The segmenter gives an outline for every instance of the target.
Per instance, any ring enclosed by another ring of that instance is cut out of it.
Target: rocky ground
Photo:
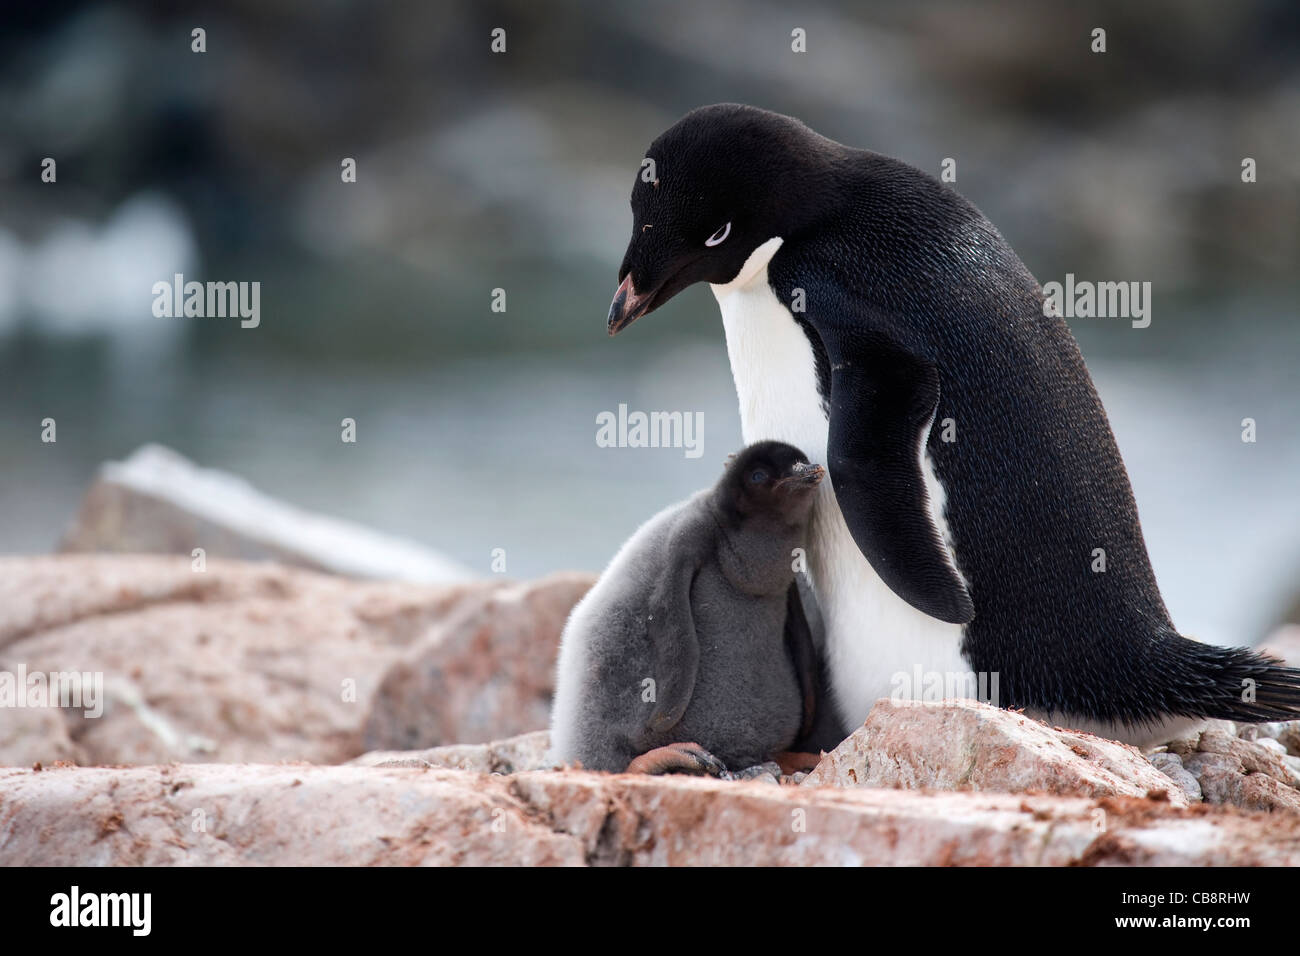
[[[355,766],[190,764],[123,768],[67,768],[0,771],[0,854],[8,864],[425,864],[624,865],[635,864],[936,865],[1300,864],[1300,816],[1206,807],[1177,808],[1160,799],[1111,796],[1098,798],[986,792],[789,787],[682,777],[653,778],[566,771],[530,771],[506,775],[459,769]]]
[[[213,560],[197,573],[188,557],[61,555],[0,560],[0,670],[104,672],[103,714],[94,719],[68,708],[1,707],[0,712],[0,863],[205,864],[241,863],[788,864],[1300,864],[1300,723],[1238,728],[1221,723],[1151,753],[972,702],[915,705],[881,701],[864,724],[809,774],[779,779],[760,768],[741,781],[648,778],[545,768],[545,726],[556,646],[566,612],[592,582],[588,575],[562,575],[524,584],[494,579],[431,585],[361,581],[272,564]],[[1278,634],[1276,651],[1293,654],[1300,645],[1295,629]]]

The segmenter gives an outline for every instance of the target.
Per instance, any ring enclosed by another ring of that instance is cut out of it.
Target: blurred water
[[[69,345],[22,339],[0,350],[0,470],[0,551],[41,552],[53,545],[101,460],[121,457],[146,441],[162,441],[205,465],[235,471],[273,495],[431,545],[487,574],[493,548],[505,548],[509,575],[527,577],[565,568],[599,569],[643,518],[715,479],[726,456],[740,444],[739,421],[721,331],[708,292],[696,289],[614,341],[605,337],[598,312],[573,319],[591,326],[592,347],[577,351],[520,352],[406,365],[297,362],[229,348],[138,360],[123,343]],[[1075,323],[1131,474],[1156,573],[1175,621],[1184,632],[1220,643],[1260,638],[1296,591],[1300,554],[1299,442],[1300,398],[1293,362],[1300,349],[1290,297],[1160,312],[1148,331]],[[682,449],[599,448],[595,417],[622,404],[637,409],[704,413],[703,456],[689,459]],[[58,420],[58,443],[41,444],[39,422],[46,415]],[[349,416],[358,422],[357,444],[340,442],[340,421]],[[1242,444],[1240,422],[1247,416],[1258,421],[1258,443]]]

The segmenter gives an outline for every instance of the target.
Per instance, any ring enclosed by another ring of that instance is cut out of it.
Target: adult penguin
[[[808,569],[826,626],[825,653],[835,702],[846,725],[858,726],[877,699],[898,691],[901,677],[919,672],[952,685],[955,675],[978,675],[997,688],[997,703],[1061,723],[1140,743],[1158,739],[1204,717],[1259,721],[1300,718],[1300,672],[1246,649],[1205,645],[1177,634],[1155,583],[1124,464],[1076,343],[1062,319],[1045,313],[1042,289],[997,230],[973,205],[932,178],[898,160],[831,141],[792,118],[742,105],[724,104],[694,110],[651,143],[632,190],[633,230],[607,323],[613,335],[695,282],[710,282],[721,309],[746,444],[770,438],[796,445],[830,472],[813,513]]]

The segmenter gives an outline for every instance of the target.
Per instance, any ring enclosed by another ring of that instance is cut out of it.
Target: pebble
[[[755,781],[779,785],[781,774],[780,766],[774,762],[767,762],[762,764],[756,765],[734,773],[730,775],[730,779],[741,781]]]
[[[1191,756],[1184,762],[1185,771],[1195,778],[1206,802],[1217,804],[1234,803],[1240,788],[1240,778],[1244,775],[1239,761],[1229,755],[1213,753],[1199,753]]]
[[[1201,735],[1197,750],[1204,753],[1227,754],[1232,752],[1233,743],[1237,738],[1233,735],[1217,729],[1207,730]]]
[[[1203,798],[1202,790],[1199,782],[1195,776],[1185,768],[1181,759],[1177,754],[1165,752],[1153,754],[1149,759],[1151,763],[1174,783],[1187,797],[1190,802],[1200,802]]]
[[[1251,726],[1256,732],[1256,739],[1262,738],[1277,739],[1287,726],[1287,722],[1271,722]]]
[[[1300,720],[1284,723],[1279,731],[1277,738],[1286,748],[1289,754],[1300,756]]]
[[[1287,753],[1285,746],[1274,738],[1266,737],[1261,736],[1254,741],[1256,745],[1274,752],[1285,757]]]

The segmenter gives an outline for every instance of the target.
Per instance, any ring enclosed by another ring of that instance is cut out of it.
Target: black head
[[[791,445],[774,441],[764,441],[748,446],[730,459],[718,486],[719,505],[725,513],[739,521],[755,515],[766,515],[781,519],[784,523],[797,524],[808,518],[815,492],[826,472],[820,465],[810,464],[803,452]]]
[[[620,285],[609,311],[608,328],[611,336],[696,282],[724,284],[736,278],[750,253],[772,237],[788,237],[816,215],[829,182],[828,164],[839,147],[792,118],[743,105],[721,104],[694,110],[652,142],[634,183],[630,201],[634,219],[632,236],[619,273]]]

